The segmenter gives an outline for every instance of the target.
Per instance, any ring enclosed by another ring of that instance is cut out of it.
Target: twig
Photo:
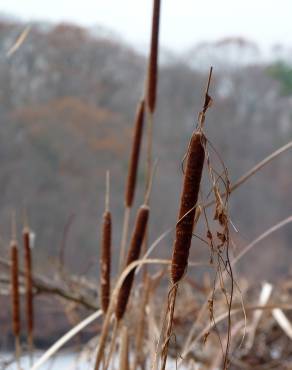
[[[287,151],[292,148],[292,140],[285,145],[281,147],[272,153],[260,162],[258,163],[242,176],[232,185],[231,185],[229,189],[230,193],[234,191],[244,183],[256,173],[273,160],[286,151]],[[216,200],[213,200],[204,205],[204,208],[208,208],[216,203]],[[228,193],[224,192],[220,194],[221,197],[225,197]]]
[[[37,274],[33,274],[32,280],[34,288],[37,290],[37,293],[47,293],[59,296],[67,300],[75,302],[83,306],[88,309],[93,310],[97,310],[98,308],[97,304],[85,297],[72,293],[72,291],[65,289],[59,286],[54,284],[42,275]],[[10,268],[11,266],[11,262],[1,257],[0,258],[0,265]],[[22,268],[19,268],[19,274],[23,277],[25,273]]]

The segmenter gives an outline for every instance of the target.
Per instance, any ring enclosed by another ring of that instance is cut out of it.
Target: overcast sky
[[[208,0],[162,0],[162,7],[161,42],[163,46],[178,51],[182,51],[198,42],[218,39],[229,36],[242,36],[257,42],[262,46],[267,47],[279,43],[292,46],[292,0]],[[13,0],[0,0],[0,12],[17,16],[25,20],[32,20],[68,21],[78,23],[82,25],[91,26],[98,24],[103,25],[113,30],[126,40],[141,47],[147,44],[149,40],[150,23],[152,6],[152,0]]]

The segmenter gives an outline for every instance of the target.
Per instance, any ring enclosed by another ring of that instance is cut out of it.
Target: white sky
[[[161,42],[163,46],[176,51],[181,51],[201,41],[216,40],[223,37],[232,36],[242,36],[257,42],[265,47],[278,43],[292,46],[292,0],[174,0],[162,0],[162,7]],[[136,45],[141,46],[148,44],[149,38],[152,4],[152,0],[19,0],[0,0],[0,12],[17,16],[24,20],[32,20],[69,21],[89,26],[99,24],[111,29],[117,33],[126,40]]]

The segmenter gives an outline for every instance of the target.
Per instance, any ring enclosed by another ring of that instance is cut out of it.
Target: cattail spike
[[[201,132],[197,131],[192,136],[188,151],[187,162],[185,171],[183,188],[181,198],[178,222],[176,226],[176,238],[174,244],[171,269],[171,279],[174,284],[178,282],[184,275],[187,265],[192,236],[195,215],[196,213],[196,206],[198,198],[203,167],[204,163],[205,153],[204,145],[205,141],[205,137]]]
[[[130,212],[133,203],[136,186],[136,182],[137,176],[139,159],[141,146],[143,129],[144,121],[144,116],[145,104],[144,100],[141,100],[137,108],[135,122],[131,154],[129,164],[127,180],[126,188],[125,193],[125,209],[123,226],[121,242],[120,250],[119,269],[120,273],[124,265],[126,246],[128,235]]]
[[[100,268],[101,280],[100,285],[101,307],[104,313],[107,311],[110,299],[110,280],[111,258],[111,243],[112,227],[112,223],[111,214],[109,209],[110,195],[110,173],[107,169],[106,176],[106,184],[105,207],[105,211],[103,215],[102,229],[101,234],[101,247]]]
[[[154,0],[153,5],[152,27],[151,40],[150,53],[149,58],[147,88],[147,106],[150,112],[153,113],[155,109],[156,101],[157,77],[158,54],[159,34],[160,12],[160,6],[161,0]]]
[[[112,221],[111,214],[109,210],[109,200],[110,186],[109,171],[107,171],[106,180],[106,192],[105,211],[103,215],[102,229],[101,234],[102,235],[101,242],[100,272],[101,278],[100,286],[101,300],[101,307],[104,313],[107,311],[110,299],[110,281],[111,259],[111,248],[112,226]]]
[[[140,254],[141,248],[145,234],[147,226],[149,214],[149,207],[144,204],[139,209],[137,213],[136,220],[131,239],[129,250],[128,252],[126,266],[130,265],[130,264],[138,259]],[[132,269],[125,279],[123,283],[119,292],[117,302],[115,314],[118,321],[121,320],[125,312],[134,279],[135,269]]]
[[[25,270],[25,278],[26,300],[26,315],[27,325],[28,345],[29,343],[31,361],[32,363],[33,343],[33,337],[34,321],[33,298],[33,294],[32,271],[32,259],[31,255],[30,234],[30,230],[27,224],[23,230],[23,244],[24,248]]]
[[[132,206],[135,192],[137,175],[138,167],[140,152],[142,138],[144,119],[144,107],[145,105],[144,100],[141,100],[137,108],[137,112],[136,113],[134,131],[133,138],[131,155],[130,159],[128,172],[126,189],[125,196],[125,203],[126,207],[130,208]]]

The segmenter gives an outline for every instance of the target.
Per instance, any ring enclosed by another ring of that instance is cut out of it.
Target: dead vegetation
[[[32,266],[30,233],[27,224],[23,230],[23,240],[25,263],[24,269],[19,268],[15,226],[12,237],[10,261],[1,258],[0,263],[5,268],[11,268],[11,275],[2,277],[3,293],[11,294],[12,322],[16,345],[16,360],[21,367],[20,336],[21,332],[20,311],[20,294],[25,294],[27,331],[27,345],[22,345],[24,353],[30,352],[33,370],[39,369],[59,350],[81,331],[98,319],[101,323],[91,342],[82,345],[79,358],[87,357],[95,370],[113,368],[125,370],[173,368],[207,370],[224,369],[291,369],[292,356],[291,345],[292,335],[291,314],[292,306],[290,277],[275,287],[266,282],[249,285],[236,271],[237,264],[248,252],[273,233],[292,223],[292,216],[287,217],[266,231],[243,249],[240,253],[236,253],[233,235],[236,231],[229,214],[229,200],[235,190],[264,166],[292,147],[291,142],[276,151],[244,175],[234,184],[230,183],[228,171],[222,158],[208,138],[204,129],[207,111],[216,99],[211,97],[212,67],[209,75],[202,108],[190,139],[183,162],[181,199],[170,199],[180,204],[177,222],[172,228],[175,232],[172,259],[152,258],[158,245],[171,231],[165,232],[151,244],[147,234],[152,206],[150,197],[155,171],[152,156],[153,124],[160,124],[155,119],[158,77],[158,46],[160,1],[154,0],[152,34],[144,97],[138,105],[124,201],[125,211],[121,242],[118,275],[112,273],[118,269],[112,267],[112,214],[109,205],[110,194],[109,177],[107,172],[105,203],[100,240],[100,309],[94,294],[98,288],[96,284],[82,276],[68,276],[64,269],[59,269],[60,278],[57,284],[33,273]],[[65,301],[67,315],[74,319],[70,306],[82,306],[95,312],[77,324],[61,338],[40,358],[34,361],[33,356],[34,309],[33,297],[40,293],[53,294]],[[145,194],[132,225],[130,215],[137,185],[136,181],[143,136],[144,113],[146,114],[147,130]],[[189,257],[190,248],[199,241],[207,248],[209,259],[202,261],[192,261]],[[66,284],[60,284],[65,275]],[[201,222],[199,232],[195,227]]]

